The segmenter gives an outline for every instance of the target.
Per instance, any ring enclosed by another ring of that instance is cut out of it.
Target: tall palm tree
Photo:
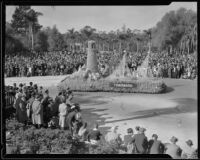
[[[149,30],[144,30],[144,32],[148,35],[149,41],[149,52],[151,52],[151,42],[152,36],[151,38],[152,30],[153,29],[147,29]]]
[[[31,49],[34,50],[34,27],[36,24],[38,20],[38,18],[37,20],[38,16],[44,15],[42,13],[34,11],[33,9],[28,9],[30,10],[27,10],[24,16],[25,16],[25,20],[27,21],[29,30],[29,36],[31,40]]]
[[[71,29],[69,29],[68,32],[69,37],[70,41],[70,50],[72,47],[72,50],[74,50],[75,40],[76,36],[75,33],[75,29],[73,28]]]

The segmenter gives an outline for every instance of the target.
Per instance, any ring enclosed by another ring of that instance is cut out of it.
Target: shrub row
[[[70,132],[67,130],[63,131],[58,129],[43,129],[45,128],[40,129],[36,129],[32,127],[25,127],[21,124],[17,122],[14,120],[10,120],[6,122],[6,127],[7,133],[10,132],[10,138],[7,137],[6,148],[6,153],[9,154],[118,154],[119,152],[116,145],[113,145],[109,144],[103,140],[101,140],[99,144],[94,146],[95,145],[88,144],[81,142],[77,139],[72,139]]]

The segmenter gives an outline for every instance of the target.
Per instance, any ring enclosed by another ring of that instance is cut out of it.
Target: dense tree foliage
[[[40,31],[36,34],[35,45],[35,50],[38,51],[43,52],[48,50],[48,36],[44,31]]]
[[[194,27],[197,23],[197,13],[191,10],[187,10],[184,8],[180,8],[179,10],[175,11],[171,11],[166,14],[162,19],[161,21],[157,23],[156,27],[152,30],[153,41],[153,45],[159,48],[160,49],[167,49],[169,46],[175,49],[188,49],[193,47],[195,43],[196,39],[197,40],[195,36],[197,33],[194,28]],[[192,48],[194,49],[196,48],[194,47]]]
[[[151,45],[154,50],[160,49],[160,50],[172,48],[178,50],[182,52],[186,52],[190,53],[197,50],[197,13],[191,10],[186,10],[185,8],[181,8],[176,11],[171,11],[165,14],[161,20],[155,27],[147,30],[141,31],[140,30],[127,28],[124,24],[122,28],[115,31],[106,32],[104,31],[98,31],[94,28],[90,26],[86,26],[78,31],[73,28],[69,29],[62,35],[56,27],[57,26],[49,27],[45,28],[41,31],[42,26],[38,22],[38,17],[42,15],[42,13],[34,11],[30,6],[18,6],[13,14],[13,18],[10,25],[6,25],[6,36],[8,44],[5,45],[9,46],[11,42],[13,46],[16,46],[13,39],[19,40],[23,47],[29,49],[33,49],[37,51],[52,51],[69,49],[70,50],[74,50],[77,43],[81,44],[82,48],[85,49],[87,40],[95,40],[96,42],[97,49],[101,51],[110,51],[114,50],[121,51],[125,49],[129,51],[134,52],[148,51],[149,45],[149,41],[151,38]],[[11,52],[13,47],[9,48],[9,52]]]
[[[48,31],[48,43],[49,45],[48,50],[51,51],[59,51],[64,49],[64,42],[62,34],[59,32],[55,25],[54,24],[53,28]]]
[[[43,14],[39,12],[37,12],[34,10],[29,6],[18,6],[20,7],[16,7],[15,11],[12,17],[11,24],[11,25],[17,35],[18,33],[19,35],[24,37],[24,39],[27,39],[28,37],[28,41],[26,40],[24,45],[29,47],[27,48],[30,49],[34,50],[34,36],[42,27],[38,22],[38,16],[40,16]]]

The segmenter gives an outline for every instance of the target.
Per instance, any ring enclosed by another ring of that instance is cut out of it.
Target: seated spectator
[[[48,123],[48,127],[52,129],[55,129],[59,127],[59,119],[56,117],[54,115]]]
[[[145,128],[140,127],[139,129],[139,133],[138,133],[133,136],[133,141],[131,142],[135,143],[135,152],[133,153],[138,154],[145,154],[147,151],[148,146],[148,142],[147,138],[144,133],[146,130]]]
[[[71,112],[67,115],[66,122],[66,127],[69,128],[69,131],[70,129],[72,136],[75,130],[75,127],[73,126],[77,125],[77,120],[78,122],[81,118],[79,113],[75,106],[73,105],[71,108]]]
[[[87,139],[88,132],[87,127],[87,122],[84,122],[82,126],[80,128],[78,132],[78,135],[81,141],[86,141]]]
[[[87,135],[87,140],[92,144],[97,144],[99,142],[102,135],[98,128],[98,124],[96,123],[94,126],[93,130],[89,132],[88,137]]]
[[[187,142],[186,140],[186,147],[183,149],[181,157],[185,159],[195,159],[196,158],[195,155],[196,150],[192,147],[193,145],[193,144],[192,140],[188,140]]]
[[[177,145],[176,144],[178,140],[177,138],[173,136],[170,140],[172,142],[166,146],[165,151],[166,149],[165,154],[171,155],[170,156],[174,159],[180,159],[181,157],[181,152],[182,152],[181,148]]]
[[[151,154],[163,154],[164,150],[164,145],[160,142],[162,141],[158,140],[157,141],[158,137],[155,133],[154,135],[153,133],[152,138],[149,142],[148,149],[149,150],[148,153]]]
[[[126,148],[127,146],[130,142],[132,142],[134,134],[133,129],[132,128],[128,128],[127,131],[127,135],[124,136],[124,144]]]
[[[105,140],[110,143],[117,143],[117,145],[121,145],[122,141],[121,137],[120,139],[120,135],[121,134],[117,133],[118,126],[114,126],[111,128],[111,132],[108,132],[105,137]]]

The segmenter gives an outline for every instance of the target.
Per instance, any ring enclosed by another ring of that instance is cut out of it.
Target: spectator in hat
[[[31,121],[32,113],[32,105],[35,99],[35,93],[33,92],[32,91],[30,99],[27,101],[27,112],[28,120]]]
[[[79,137],[81,141],[86,141],[87,139],[88,131],[87,126],[87,122],[84,122],[80,128],[78,132],[78,137]]]
[[[40,86],[39,91],[39,93],[42,99],[43,99],[43,88],[44,87]]]
[[[43,106],[43,115],[44,115],[43,119],[44,121],[44,125],[46,125],[46,127],[49,120],[50,116],[49,118],[50,114],[49,111],[50,111],[48,107],[49,103],[49,97],[50,99],[49,95],[49,91],[47,90],[45,90],[43,98],[41,102]]]
[[[31,87],[33,87],[33,82],[30,82],[29,85]]]
[[[38,93],[38,88],[37,84],[34,84],[33,89],[33,90],[37,95]]]
[[[67,116],[66,120],[66,124],[67,126],[65,127],[69,128],[69,129],[73,135],[73,125],[77,119],[76,115],[78,112],[78,111],[75,106],[76,105],[72,105],[71,107],[71,111]]]
[[[27,106],[26,102],[26,98],[25,95],[22,95],[22,97],[19,103],[18,116],[18,120],[21,124],[22,123],[26,124],[28,119],[27,114],[26,104]]]
[[[66,117],[68,113],[67,112],[67,106],[65,102],[66,100],[64,96],[63,95],[61,100],[62,102],[59,106],[59,125],[62,130],[64,130],[64,127],[66,126],[65,122],[66,124]]]
[[[23,90],[19,88],[15,96],[16,99],[21,98],[23,93]]]
[[[137,131],[137,135],[139,132],[140,126],[136,126],[135,129]]]
[[[127,145],[131,142],[132,142],[134,134],[133,129],[132,128],[128,128],[127,131],[127,135],[124,135],[124,146],[127,147]]]
[[[108,132],[105,136],[105,140],[110,143],[116,143],[117,145],[121,145],[122,141],[122,140],[119,133],[117,133],[118,127],[119,126],[114,126],[111,128],[111,132]]]
[[[21,82],[19,85],[19,89],[22,89],[23,85]]]
[[[173,136],[170,140],[172,142],[166,146],[166,149],[165,154],[171,155],[170,156],[174,159],[180,159],[181,157],[181,153],[182,151],[180,147],[176,144],[178,140],[179,139]]]
[[[94,145],[98,143],[102,135],[98,128],[99,127],[97,123],[95,123],[93,130],[89,132],[88,137],[87,135],[87,139],[91,144],[95,144]]]
[[[195,155],[196,150],[192,147],[193,145],[193,144],[192,140],[187,140],[186,142],[186,146],[183,150],[181,157],[185,159],[195,159],[196,158]]]
[[[153,134],[152,137],[153,138],[149,141],[148,148],[148,153],[151,154],[163,154],[164,150],[164,145],[160,142],[162,141],[158,140],[158,135],[157,134]]]
[[[13,89],[16,93],[18,89],[18,88],[16,84],[17,83],[13,83]]]
[[[135,145],[133,142],[133,139],[134,133],[132,128],[128,128],[127,131],[127,135],[124,136],[124,141],[122,145],[123,148],[124,146],[124,150],[128,153],[130,154],[134,153],[134,149]]]
[[[32,122],[35,126],[36,125],[37,128],[40,128],[42,126],[43,122],[43,107],[41,103],[41,98],[39,94],[37,94],[34,101],[32,105]]]
[[[139,129],[139,133],[134,135],[132,143],[135,143],[135,154],[145,154],[147,151],[148,146],[148,142],[147,138],[144,133],[146,130],[145,128],[141,127]]]

